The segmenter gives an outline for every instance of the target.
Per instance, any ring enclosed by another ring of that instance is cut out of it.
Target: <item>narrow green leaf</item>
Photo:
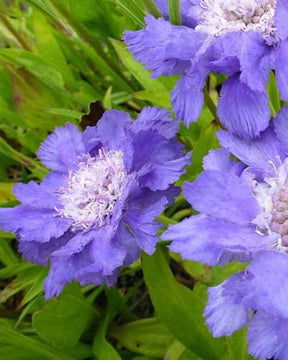
[[[169,14],[170,22],[175,25],[181,25],[181,5],[180,0],[169,0]]]
[[[125,14],[131,18],[135,23],[142,27],[146,26],[145,25],[144,19],[145,13],[143,7],[141,10],[141,7],[137,4],[138,0],[134,1],[135,0],[111,0],[120,7]]]
[[[18,332],[8,327],[6,327],[1,324],[0,327],[0,344],[11,345],[11,349],[18,349],[22,351],[29,351],[31,360],[36,354],[43,359],[52,360],[71,360],[73,359],[51,348],[44,343],[38,341],[31,338],[32,337],[25,336]],[[19,359],[19,352],[18,357]],[[1,352],[1,346],[0,349]]]
[[[155,0],[143,0],[145,6],[149,13],[153,15],[156,18],[162,17],[162,15],[160,11],[156,5],[154,1]]]
[[[154,318],[150,318],[128,323],[121,326],[113,326],[110,331],[109,335],[117,340],[125,347],[131,351],[137,353],[147,356],[163,358],[165,356],[166,350],[173,338],[173,337],[169,331],[158,319]]]
[[[194,353],[204,359],[215,360],[219,360],[224,358],[225,350],[225,339],[213,339],[205,323],[202,315],[205,305],[204,299],[195,295],[193,291],[176,282],[170,270],[162,248],[159,246],[155,254],[150,256],[143,253],[142,257],[143,261],[143,268],[145,281],[148,287],[151,298],[157,314],[162,322],[179,341]]]
[[[106,335],[109,327],[116,313],[113,309],[109,309],[106,314],[105,318],[100,325],[95,335],[93,345],[93,352],[97,358],[99,360],[121,360],[120,356],[119,355],[112,345],[106,340]]]
[[[277,85],[275,74],[271,71],[270,74],[270,79],[268,85],[268,89],[270,108],[272,116],[276,116],[277,112],[281,109],[281,103],[280,94]]]
[[[64,117],[68,117],[68,118],[80,120],[84,113],[79,112],[74,110],[66,109],[62,109],[52,108],[46,111],[46,112],[57,115]]]
[[[3,138],[0,138],[0,155],[1,153],[4,155],[18,162],[31,170],[31,172],[35,174],[39,179],[41,179],[49,172],[45,168],[36,161],[26,156],[12,148]]]

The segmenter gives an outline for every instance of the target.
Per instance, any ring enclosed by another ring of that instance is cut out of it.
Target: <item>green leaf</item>
[[[204,359],[215,360],[224,358],[225,344],[224,339],[213,339],[213,338],[204,322],[203,316],[202,316],[205,304],[204,299],[194,294],[194,292],[176,282],[170,270],[162,248],[159,246],[155,254],[150,256],[143,253],[142,257],[143,261],[143,268],[145,281],[148,287],[152,302],[155,308],[157,315],[162,322],[179,341],[194,353]]]
[[[253,357],[248,354],[247,351],[247,326],[245,326],[245,327],[236,332],[231,336],[227,338],[227,345],[229,349],[229,355],[230,353],[229,359],[234,360],[253,360]]]
[[[70,89],[77,90],[77,84],[69,66],[67,64],[66,60],[62,51],[53,33],[53,29],[46,20],[40,11],[35,10],[33,13],[33,18],[34,30],[37,35],[36,39],[35,44],[37,48],[38,55],[43,59],[44,58],[46,62],[60,73],[63,77],[63,79]]]
[[[148,12],[154,16],[155,18],[159,18],[163,16],[162,15],[160,11],[156,5],[154,1],[155,0],[143,0],[143,2]]]
[[[59,348],[67,348],[75,346],[84,331],[95,316],[95,312],[93,308],[84,298],[78,286],[74,284],[67,286],[59,298],[55,298],[48,302],[44,309],[33,314],[33,326],[40,337],[44,340]]]
[[[144,19],[145,15],[144,7],[143,6],[139,0],[111,0],[120,7],[125,14],[131,18],[135,23],[142,27],[146,26],[145,25]]]
[[[128,323],[121,326],[113,326],[110,331],[109,335],[117,340],[125,347],[131,351],[137,353],[148,356],[154,357],[158,357],[162,358],[165,356],[166,350],[173,338],[173,337],[169,331],[158,319],[154,318],[150,318]]]
[[[64,117],[67,117],[71,119],[75,119],[80,120],[84,113],[79,112],[74,110],[66,109],[62,109],[52,108],[46,111],[46,112],[57,115]]]
[[[268,92],[270,101],[270,105],[271,111],[273,116],[276,116],[276,114],[281,108],[281,103],[280,94],[277,85],[275,74],[271,71],[270,74],[270,80],[268,84]]]
[[[36,161],[26,156],[12,148],[3,138],[0,138],[0,155],[1,153],[4,155],[18,162],[31,170],[31,172],[35,174],[39,179],[41,179],[49,172],[45,168]]]
[[[157,106],[165,108],[171,108],[170,97],[169,91],[160,93],[150,91],[146,91],[144,90],[145,91],[141,91],[133,93],[132,96],[137,99],[141,100],[150,101],[153,106]]]
[[[60,360],[72,360],[71,358],[51,348],[44,343],[33,339],[31,337],[25,336],[18,332],[6,326],[0,325],[0,355],[3,360],[17,359],[31,359]],[[3,357],[3,353],[9,356],[9,349],[12,356],[7,358],[8,357]],[[13,353],[17,353],[17,357],[13,357]],[[24,355],[22,358],[21,354]],[[4,349],[2,346],[3,343]]]
[[[10,243],[7,239],[2,238],[2,236],[0,236],[0,262],[6,266],[9,266],[18,263],[18,259],[15,254],[11,248]]]
[[[106,335],[109,327],[113,319],[116,314],[116,312],[109,307],[109,308],[106,314],[107,314],[105,318],[100,325],[95,335],[93,345],[93,352],[97,358],[99,360],[121,360],[120,356],[119,355],[112,345],[106,340]]]
[[[181,8],[180,10],[181,5],[180,0],[169,0],[169,14],[170,22],[175,25],[181,25]]]
[[[30,52],[24,50],[14,49],[0,49],[0,57],[7,60],[11,61],[13,64],[24,67],[30,73],[40,80],[47,86],[53,89],[60,90],[64,90],[64,82],[61,73],[47,63],[40,57]]]

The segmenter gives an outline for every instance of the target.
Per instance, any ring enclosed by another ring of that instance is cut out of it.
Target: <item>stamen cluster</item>
[[[92,227],[94,225],[102,226],[111,215],[116,202],[121,196],[123,188],[125,185],[127,176],[125,171],[125,167],[123,161],[123,153],[120,151],[108,150],[101,148],[96,157],[92,157],[88,154],[79,164],[77,171],[70,171],[66,184],[61,190],[60,201],[62,205],[62,209],[56,209],[60,216],[73,219],[73,223],[72,228],[75,230]]]
[[[232,31],[254,31],[261,32],[265,38],[275,37],[276,33],[276,29],[274,22],[276,4],[276,0],[201,0],[200,4],[202,8],[202,12],[200,18],[200,23],[195,29],[215,36],[219,36]]]

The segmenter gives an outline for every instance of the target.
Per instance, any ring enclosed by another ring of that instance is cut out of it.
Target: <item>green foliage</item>
[[[135,30],[144,26],[147,12],[159,17],[160,13],[153,0],[25,0],[12,2],[4,0],[0,5],[0,207],[17,205],[12,189],[15,182],[40,181],[49,171],[39,163],[36,153],[40,144],[53,129],[70,121],[83,127],[89,121],[95,124],[104,109],[114,108],[130,112],[133,117],[146,105],[158,106],[171,110],[170,93],[178,78],[174,77],[154,79],[133,57],[121,41],[124,29]],[[143,255],[142,260],[121,271],[117,287],[113,288],[87,286],[82,288],[76,284],[69,284],[59,298],[45,301],[43,291],[43,283],[49,268],[26,263],[17,252],[17,243],[14,234],[0,232],[0,358],[7,360],[89,360],[150,360],[154,359],[177,360],[248,360],[245,328],[228,339],[214,339],[206,326],[202,315],[206,300],[207,286],[217,285],[231,274],[243,270],[246,265],[235,262],[224,267],[210,267],[182,259],[161,246],[153,256]],[[177,137],[192,154],[192,163],[178,183],[196,178],[202,170],[202,160],[209,150],[218,146],[216,135],[219,125],[215,109],[218,95],[215,89],[224,79],[211,74],[209,87],[205,94],[205,105],[198,121],[187,128],[182,124]],[[158,219],[164,226],[179,221],[195,212],[181,196]],[[276,91],[275,78],[272,73],[268,88],[271,97],[271,111],[278,111],[280,104],[279,95]],[[170,19],[175,24],[181,24],[180,0],[169,0]],[[91,104],[90,113],[85,117]]]

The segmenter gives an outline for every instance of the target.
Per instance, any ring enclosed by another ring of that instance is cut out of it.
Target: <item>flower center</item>
[[[272,198],[273,205],[273,209],[272,216],[270,224],[270,229],[275,232],[281,235],[282,241],[282,246],[288,246],[288,185],[286,184],[280,191],[275,193]]]
[[[201,0],[200,5],[202,9],[202,12],[200,16],[200,22],[196,29],[215,36],[219,36],[232,31],[254,31],[261,32],[266,39],[275,37],[276,29],[274,22],[276,4],[277,0]]]
[[[288,247],[288,159],[277,168],[274,164],[275,173],[275,177],[272,177],[260,183],[255,181],[254,192],[255,195],[261,210],[260,214],[254,219],[253,223],[257,225],[257,232],[266,235],[278,234],[279,236],[277,246],[280,250]]]
[[[60,191],[60,201],[62,205],[62,209],[56,209],[59,215],[64,217],[73,219],[72,228],[74,231],[85,228],[91,227],[95,225],[102,226],[111,215],[115,204],[121,196],[124,187],[126,183],[127,176],[123,160],[123,153],[120,151],[108,150],[102,147],[94,158],[87,154],[84,160],[80,162],[77,171],[69,173],[66,185]]]

